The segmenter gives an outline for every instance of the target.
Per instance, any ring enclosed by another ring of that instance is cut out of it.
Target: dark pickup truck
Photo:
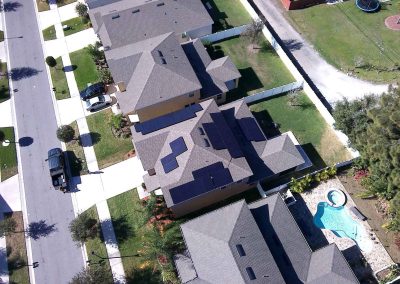
[[[57,190],[62,190],[60,191],[66,192],[68,189],[68,182],[67,175],[65,171],[65,159],[63,151],[59,148],[55,148],[48,151],[48,157],[47,159],[49,167],[50,174],[54,188]]]

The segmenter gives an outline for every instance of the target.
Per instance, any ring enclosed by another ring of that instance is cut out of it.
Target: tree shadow
[[[13,12],[17,11],[17,9],[21,7],[22,6],[24,6],[21,3],[17,2],[8,2],[4,3],[2,10],[5,12]]]
[[[65,72],[69,72],[73,71],[77,69],[77,65],[71,65],[67,66],[65,66],[61,69]]]
[[[109,222],[111,222],[112,226],[113,226],[117,242],[121,244],[131,237],[135,235],[133,227],[129,223],[126,217],[126,215],[125,215],[118,218],[115,218],[111,220],[106,220],[102,222],[101,221],[102,225],[103,228],[105,222],[107,223],[106,226],[107,227],[109,226]],[[103,235],[104,242],[109,243],[113,243],[114,241],[110,239],[108,239]]]
[[[211,45],[207,45],[206,49],[212,60],[215,60],[221,58],[225,56],[225,54],[221,46],[219,45],[213,44],[209,44]]]
[[[35,240],[39,239],[41,237],[45,237],[58,230],[55,228],[55,224],[49,225],[47,225],[45,220],[41,220],[37,222],[31,222],[26,230],[26,232],[27,236]]]
[[[25,147],[30,146],[33,142],[34,141],[32,137],[25,136],[27,137],[23,137],[19,138],[18,142],[21,147]]]
[[[303,47],[303,43],[298,41],[295,39],[291,39],[287,40],[283,40],[284,45],[291,51],[294,51],[299,50]]]
[[[79,136],[79,142],[82,147],[90,147],[96,144],[101,141],[101,134],[100,134],[96,132],[89,132],[91,133],[86,133]]]
[[[68,151],[68,149],[65,153],[67,157],[70,168],[71,176],[77,176],[81,175],[81,171],[83,171],[83,167],[84,161],[83,161],[77,157],[75,153],[72,151]]]
[[[15,68],[11,69],[9,76],[13,81],[17,81],[31,77],[37,75],[40,71],[36,69],[29,67],[22,67],[20,68]]]

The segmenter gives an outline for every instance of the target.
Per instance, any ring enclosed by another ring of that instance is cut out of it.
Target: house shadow
[[[13,12],[17,11],[17,9],[23,6],[21,3],[17,2],[5,2],[2,9],[1,10],[5,12]]]
[[[241,76],[239,79],[238,87],[228,92],[226,98],[227,96],[226,103],[228,103],[245,97],[249,94],[248,93],[254,90],[261,89],[264,87],[263,83],[262,83],[252,67],[247,67],[249,68],[245,68],[239,69]]]
[[[36,76],[40,71],[31,67],[22,67],[20,68],[12,68],[10,73],[9,76],[13,81],[17,81],[28,78],[34,76]]]
[[[252,113],[255,118],[260,126],[262,130],[268,139],[276,136],[281,135],[281,133],[279,129],[279,124],[275,123],[270,115],[267,110],[262,110],[260,111],[253,111]]]
[[[303,199],[299,194],[294,193],[295,197],[297,201],[292,205],[288,207],[294,218],[299,227],[307,241],[311,249],[314,251],[324,247],[329,244],[326,238],[321,229],[316,226],[313,222],[313,216]]]
[[[313,169],[316,170],[323,168],[327,166],[325,162],[320,155],[313,145],[311,143],[301,144],[302,149],[306,152],[306,153],[309,158],[313,164]]]
[[[343,254],[350,266],[357,278],[359,279],[360,283],[378,283],[374,276],[373,270],[365,259],[358,246],[357,245],[353,245],[353,246],[346,249],[342,251]]]
[[[8,213],[13,212],[12,208],[11,208],[2,196],[0,193],[0,208],[1,212],[6,213]]]
[[[216,44],[208,44],[210,45],[206,45],[206,49],[211,59],[214,60],[221,58],[225,56],[225,54],[221,46]]]
[[[214,21],[213,28],[213,32],[215,32],[231,28],[234,28],[227,21],[228,17],[226,13],[219,10],[217,6],[213,0],[202,0],[203,3],[210,15]],[[210,5],[212,9],[209,9],[208,5]]]
[[[89,132],[91,133],[86,133],[79,136],[79,142],[82,147],[90,147],[96,144],[101,141],[101,134],[100,134],[96,132]]]
[[[50,225],[47,225],[45,220],[41,220],[37,222],[31,222],[28,226],[26,230],[26,235],[34,240],[37,240],[42,237],[46,237],[52,233],[57,231],[57,229],[54,224]]]

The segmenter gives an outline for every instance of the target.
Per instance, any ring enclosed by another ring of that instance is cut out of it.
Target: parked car
[[[65,161],[64,152],[59,148],[54,148],[48,151],[48,158],[45,160],[48,161],[49,170],[53,185],[56,190],[60,190],[64,192],[68,191],[68,178],[65,169]]]
[[[86,109],[89,111],[95,111],[105,107],[111,105],[112,101],[112,98],[108,95],[102,95],[86,100]]]
[[[85,89],[80,92],[80,96],[83,101],[85,101],[91,98],[97,97],[97,96],[106,94],[105,93],[105,87],[104,83],[100,82],[98,83],[96,83],[89,86]]]

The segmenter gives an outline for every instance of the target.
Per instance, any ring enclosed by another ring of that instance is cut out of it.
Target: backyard
[[[214,32],[250,23],[252,19],[239,0],[202,0],[211,17],[213,18],[214,24]],[[213,8],[210,10],[207,8],[207,2]]]
[[[93,239],[88,239],[85,244],[88,257],[89,260],[91,265],[105,265],[106,268],[109,272],[109,276],[111,280],[111,281],[107,282],[108,283],[112,282],[112,276],[111,270],[110,268],[108,259],[104,260],[105,259],[100,259],[97,255],[101,257],[107,257],[107,252],[102,235],[101,229],[100,225],[97,211],[96,206],[93,206],[86,211],[90,217],[96,220],[99,226],[99,236]],[[96,254],[96,255],[92,255],[92,251]]]
[[[133,146],[131,138],[116,138],[111,130],[110,124],[113,114],[110,108],[87,117],[87,122],[89,127],[92,140],[99,167],[101,169],[119,162],[128,158],[128,154],[133,150]]]
[[[77,17],[68,20],[61,23],[63,27],[65,25],[66,25],[71,28],[64,30],[64,35],[67,36],[81,31],[89,28],[89,23],[87,22],[85,23],[81,17]]]
[[[99,81],[99,74],[95,64],[92,58],[86,48],[70,53],[70,57],[72,66],[73,66],[75,78],[78,86],[78,89],[81,90],[85,89],[89,84],[93,84]]]
[[[7,255],[7,260],[9,272],[9,283],[28,284],[30,283],[29,278],[28,265],[27,267],[28,261],[26,251],[25,239],[23,219],[22,212],[14,212],[5,215],[5,218],[12,218],[16,223],[15,233],[11,233],[6,239]]]
[[[70,124],[70,126],[74,129],[76,137],[80,137],[75,140],[69,141],[71,142],[66,143],[67,153],[68,160],[72,176],[77,176],[88,173],[88,169],[84,152],[81,142],[81,138],[79,132],[78,126],[76,121]]]
[[[0,103],[10,98],[9,87],[9,83],[7,75],[7,64],[3,62],[1,62],[0,65]]]
[[[0,181],[3,181],[17,174],[18,172],[17,163],[16,146],[14,132],[14,127],[5,127],[0,129],[5,135],[5,139],[12,142],[7,146],[3,146],[0,142]]]
[[[63,66],[62,58],[60,57],[56,58],[57,63],[56,67],[50,68],[50,70],[53,86],[55,89],[55,96],[57,100],[66,99],[70,97],[70,94],[68,85],[65,72]]]
[[[291,130],[300,144],[314,164],[314,169],[329,166],[335,163],[344,161],[350,158],[350,154],[337,138],[334,133],[326,123],[313,104],[303,92],[299,92],[297,102],[291,105],[287,95],[283,95],[276,97],[251,105],[251,109],[264,131],[268,138]],[[272,126],[272,122],[279,124],[279,130]]]
[[[118,241],[121,255],[129,256],[122,259],[125,271],[129,278],[128,283],[143,284],[162,283],[161,271],[158,264],[160,260],[153,253],[153,249],[148,250],[146,248],[154,239],[153,229],[154,224],[149,221],[154,218],[150,212],[140,201],[136,189],[134,189],[114,197],[108,200],[108,204],[114,227]],[[179,233],[174,235],[173,241],[178,243],[180,235],[180,230]],[[179,224],[173,222],[163,234]]]
[[[295,81],[295,80],[282,62],[271,46],[263,39],[259,44],[260,48],[256,47],[252,48],[246,40],[240,37],[237,37],[215,43],[208,47],[209,53],[213,60],[225,56],[229,56],[240,72],[242,76],[239,80],[239,84],[238,88],[230,92],[227,97],[231,100],[239,99],[239,98],[262,91],[290,83]]]
[[[285,13],[296,29],[301,32],[324,58],[331,64],[362,79],[378,82],[393,82],[400,77],[400,72],[398,64],[400,61],[400,53],[399,36],[398,31],[390,30],[384,24],[385,18],[391,15],[399,14],[399,10],[400,0],[393,0],[388,2],[382,3],[382,7],[379,12],[373,13],[365,13],[358,9],[353,1],[348,1],[335,5],[318,5],[304,9],[290,11]]]

